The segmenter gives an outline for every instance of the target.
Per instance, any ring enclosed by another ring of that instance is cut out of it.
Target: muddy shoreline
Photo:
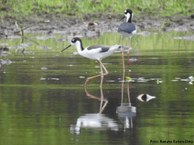
[[[119,24],[121,23],[120,19],[123,15],[105,14],[90,14],[79,18],[74,16],[70,17],[71,16],[65,16],[58,14],[53,15],[49,14],[44,15],[36,15],[24,18],[16,21],[23,27],[25,32],[35,33],[56,34],[61,34],[71,37],[76,35],[82,37],[94,37],[100,35],[105,32],[116,32]],[[143,16],[134,16],[133,22],[135,23],[138,29],[138,32],[148,31],[194,31],[194,15],[186,16],[175,15],[170,17],[162,17],[152,16],[147,14]],[[15,35],[19,35],[19,31],[15,24],[16,20],[15,17],[7,16],[0,20],[0,38],[4,38],[9,37]]]

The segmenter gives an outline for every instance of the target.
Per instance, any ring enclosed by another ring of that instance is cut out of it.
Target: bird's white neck
[[[127,22],[131,23],[132,21],[132,14],[128,13],[124,16],[126,17],[126,22]]]
[[[77,49],[78,53],[82,52],[84,48],[83,49],[82,42],[78,41],[74,44],[72,45],[75,45],[76,49]]]

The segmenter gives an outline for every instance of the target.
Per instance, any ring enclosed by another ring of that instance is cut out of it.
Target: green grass
[[[175,14],[191,14],[194,10],[194,0],[167,0],[169,1],[163,0],[108,0],[53,0],[55,1],[47,0],[36,0],[32,1],[28,0],[1,0],[0,3],[0,16],[10,15],[16,17],[23,16],[27,16],[31,14],[42,14],[46,13],[53,14],[59,13],[65,15],[83,15],[91,13],[113,13],[120,14],[124,9],[129,8],[133,9],[137,14],[148,13],[160,15],[165,16],[169,16]]]

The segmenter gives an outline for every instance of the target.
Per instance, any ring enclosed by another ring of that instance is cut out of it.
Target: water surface
[[[180,37],[185,36],[185,33],[173,33],[161,33],[144,36],[137,36],[132,39],[132,45],[133,49],[130,54],[130,63],[129,65],[126,57],[126,70],[127,68],[124,97],[124,102],[127,102],[127,90],[129,87],[130,93],[131,105],[136,108],[136,113],[132,114],[130,126],[126,127],[116,111],[121,104],[121,88],[122,68],[121,53],[116,53],[103,61],[109,71],[109,75],[105,76],[102,90],[105,98],[109,101],[108,104],[103,112],[104,116],[112,121],[117,125],[118,129],[106,128],[107,123],[102,121],[104,128],[81,128],[79,133],[71,132],[71,126],[76,124],[77,118],[93,114],[98,114],[100,102],[94,99],[88,98],[85,93],[83,85],[87,77],[97,74],[99,71],[98,63],[73,54],[73,49],[61,54],[60,50],[64,45],[55,39],[62,36],[56,36],[47,40],[36,40],[37,37],[33,37],[42,47],[33,43],[26,48],[24,55],[18,51],[12,50],[8,56],[1,56],[0,75],[0,143],[8,145],[32,145],[36,144],[47,145],[65,144],[63,145],[80,144],[89,145],[93,144],[114,145],[123,145],[127,144],[140,145],[146,145],[152,142],[157,144],[161,141],[175,141],[179,140],[187,142],[193,142],[194,134],[194,109],[193,105],[194,101],[193,77],[194,67],[193,65],[194,61],[193,40],[174,39],[175,35]],[[107,44],[118,43],[119,37],[114,37],[110,34],[104,34],[102,37],[90,40],[84,39],[86,45],[97,43]],[[93,96],[100,96],[99,79],[89,82],[87,89]],[[156,98],[148,102],[141,102],[136,97],[141,93],[156,96]],[[20,45],[19,39],[4,40],[12,47]],[[113,37],[111,42],[107,37]],[[126,39],[122,44],[128,44]]]

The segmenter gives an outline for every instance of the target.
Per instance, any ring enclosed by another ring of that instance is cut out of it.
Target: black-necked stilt
[[[75,45],[77,49],[77,52],[82,56],[93,60],[97,60],[99,62],[100,66],[100,75],[96,75],[91,77],[88,77],[85,82],[84,88],[85,88],[86,95],[90,97],[90,95],[91,94],[87,93],[86,85],[88,81],[97,77],[101,77],[100,86],[101,89],[102,87],[103,81],[103,77],[109,73],[101,61],[104,58],[109,56],[115,51],[119,49],[120,49],[121,46],[120,45],[106,46],[100,46],[98,45],[86,47],[84,50],[83,45],[81,39],[77,37],[76,37],[71,40],[71,44],[62,50],[63,51],[68,48],[72,45]],[[100,112],[102,112],[104,108],[103,106],[102,108],[102,102],[104,101],[106,104],[107,100],[103,98],[102,91],[101,93],[101,99]]]
[[[122,19],[126,18],[126,22],[121,23],[118,28],[118,32],[122,34],[127,35],[135,34],[137,30],[136,31],[136,27],[132,22],[133,13],[131,9],[126,9],[124,12],[124,17],[123,15]]]
[[[118,28],[118,32],[122,35],[120,36],[129,36],[131,39],[132,34],[136,33],[136,27],[132,22],[133,13],[131,9],[127,9],[124,11],[124,15],[122,19],[126,18],[126,21],[120,24]],[[122,59],[123,75],[122,77],[123,81],[122,79],[123,83],[125,79],[125,66],[124,55],[124,51],[125,51],[123,47],[122,50]],[[123,86],[121,92],[121,96],[123,99],[123,94],[124,92],[123,88],[124,88]],[[130,49],[130,44],[129,45],[128,54]],[[124,83],[121,84],[124,85]],[[129,42],[130,43],[130,40]]]
[[[62,52],[66,49],[73,45],[75,45],[77,49],[78,54],[79,54],[84,57],[94,60],[97,60],[100,64],[100,68],[104,69],[102,70],[101,69],[101,74],[103,75],[107,75],[108,73],[107,69],[105,67],[101,61],[104,58],[109,56],[115,51],[121,48],[121,46],[120,45],[106,46],[94,45],[96,46],[91,46],[84,48],[82,42],[82,40],[80,38],[76,37],[71,40],[71,44],[69,45],[60,52]],[[88,78],[87,81],[88,81],[92,78]],[[102,72],[104,70],[104,73]],[[95,77],[97,77],[96,75]]]
[[[157,98],[154,96],[152,96],[148,94],[141,94],[137,96],[137,99],[142,102],[147,102],[151,100]]]
[[[129,36],[131,39],[132,34],[135,34],[137,30],[136,29],[135,23],[134,25],[132,22],[133,13],[131,9],[126,9],[124,12],[124,17],[123,15],[122,19],[126,18],[126,22],[121,23],[118,28],[118,32],[123,36]],[[123,60],[124,58],[124,48],[121,50],[123,50],[122,55]],[[130,45],[129,43],[129,48],[128,53],[130,49]],[[124,60],[123,61],[124,63]]]
[[[76,37],[71,40],[71,44],[67,46],[67,47],[62,50],[62,52],[66,49],[70,47],[71,45],[75,45],[77,49],[77,51],[81,56],[94,60],[96,60],[100,61],[104,58],[109,56],[115,51],[120,48],[122,47],[120,45],[106,46],[97,45],[91,46],[84,48],[82,42],[82,40],[80,38]]]

